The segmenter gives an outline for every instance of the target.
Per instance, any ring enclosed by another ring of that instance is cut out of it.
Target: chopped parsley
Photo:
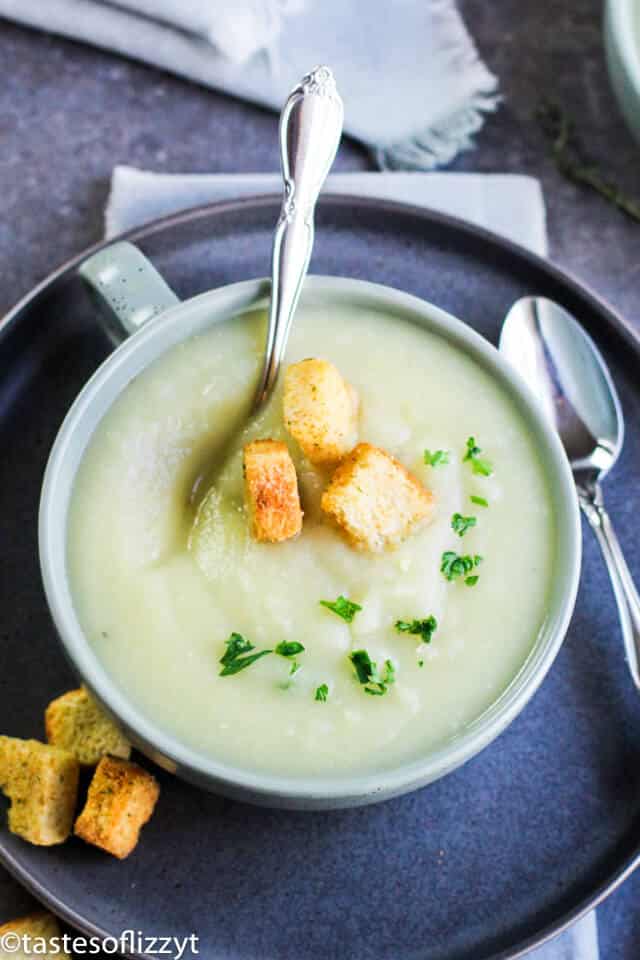
[[[231,663],[223,667],[219,675],[223,677],[233,675],[248,667],[266,655],[273,652],[270,650],[265,650],[254,654],[236,659]]]
[[[395,682],[395,667],[393,663],[390,659],[386,659],[384,663],[384,671],[380,682],[385,687],[381,690],[381,694],[385,692],[387,687]],[[366,687],[364,692],[371,692]]]
[[[462,462],[470,461],[473,473],[487,477],[491,475],[494,470],[490,461],[480,456],[482,449],[476,445],[475,437],[469,437],[466,446],[466,452]]]
[[[434,633],[438,626],[436,618],[432,615],[426,618],[409,621],[397,620],[395,626],[397,631],[414,635],[420,636],[421,642],[427,644],[431,642]]]
[[[424,463],[429,466],[436,467],[441,465],[445,465],[449,463],[449,451],[441,450],[431,451],[425,448],[424,455]]]
[[[483,497],[475,495],[470,495],[470,499],[473,503],[483,507],[488,507],[489,505],[488,501]]]
[[[363,608],[358,604],[349,600],[341,595],[333,602],[324,600],[320,601],[320,604],[339,616],[348,623],[352,622],[357,612]]]
[[[240,655],[254,649],[254,646],[241,635],[233,631],[226,643],[226,651],[220,661],[223,665],[227,665]]]
[[[326,702],[328,697],[329,691],[328,684],[324,683],[316,688],[314,700],[322,703]]]
[[[287,679],[281,686],[284,689],[288,689],[291,685],[294,678],[301,669],[301,666],[295,658],[299,653],[304,652],[305,648],[302,643],[295,641],[281,641],[276,647],[274,652],[279,655],[290,660],[290,667]]]
[[[234,632],[230,636],[226,643],[226,649],[224,654],[220,659],[223,668],[220,672],[219,676],[228,676],[233,675],[248,667],[264,656],[273,652],[272,650],[264,650],[253,654],[249,653],[256,648],[252,644],[241,635]]]
[[[282,689],[286,690],[290,688],[294,679],[297,674],[301,669],[301,665],[299,664],[297,660],[291,660],[289,672],[286,680],[282,683],[280,685]]]
[[[470,586],[474,586],[478,579],[478,576],[466,576],[476,567],[481,563],[483,558],[479,555],[459,555],[452,551],[446,551],[442,556],[441,565],[440,569],[447,580],[452,581],[461,577],[465,577],[465,583]]]
[[[453,514],[451,522],[452,529],[462,538],[468,530],[477,525],[477,518],[474,516],[464,516],[457,512]]]
[[[303,644],[295,641],[281,641],[275,649],[275,653],[281,656],[289,658],[289,657],[293,657],[305,650]]]
[[[383,673],[379,674],[376,663],[372,661],[366,650],[357,650],[352,653],[349,658],[354,667],[359,682],[364,688],[364,692],[371,695],[380,696],[384,695],[391,684],[395,682],[395,668],[391,660],[385,660]]]

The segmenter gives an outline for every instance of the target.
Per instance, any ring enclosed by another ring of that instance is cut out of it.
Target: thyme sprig
[[[583,143],[575,129],[575,125],[561,105],[553,99],[544,98],[537,107],[535,114],[542,130],[551,144],[552,156],[559,172],[573,182],[590,188],[634,221],[640,222],[640,203],[631,198],[615,183],[607,177],[588,155]]]

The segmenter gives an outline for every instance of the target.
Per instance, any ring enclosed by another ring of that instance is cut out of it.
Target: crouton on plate
[[[141,829],[151,817],[159,796],[159,785],[153,776],[132,762],[109,757],[102,757],[90,785],[86,804],[75,824],[74,833],[86,842],[102,849],[120,859],[126,859],[137,845]]]
[[[251,521],[253,535],[257,541],[278,542],[286,540],[298,534],[302,526],[302,511],[299,497],[296,470],[285,443],[268,439],[251,442],[244,447],[243,462],[246,501]]]
[[[355,390],[342,376],[334,364],[322,359],[307,359],[287,367],[284,379],[284,420],[286,428],[312,463],[319,465],[335,464],[353,448],[357,441],[358,396]]]
[[[128,760],[132,747],[118,727],[103,711],[83,687],[68,692],[50,703],[45,712],[45,726],[47,739],[49,743],[67,750],[75,755],[82,766],[95,766],[102,756],[106,754]]]
[[[0,939],[10,933],[16,936],[8,942],[15,944],[15,938],[19,937],[22,941],[22,947],[16,950],[6,951],[1,956],[10,956],[19,960],[26,960],[35,956],[50,960],[54,957],[64,960],[69,960],[69,954],[62,949],[61,932],[58,921],[52,914],[45,912],[38,912],[8,922],[0,925]],[[48,948],[44,953],[43,946]]]
[[[64,842],[71,832],[77,797],[79,770],[78,760],[70,752],[32,740],[23,740],[0,736],[0,788],[11,801],[8,817],[9,830],[34,845],[48,846]]]
[[[385,451],[368,443],[360,443],[336,470],[321,500],[321,507],[341,527],[353,546],[375,552],[401,543],[417,525],[429,519],[434,511],[434,496],[398,461]]]

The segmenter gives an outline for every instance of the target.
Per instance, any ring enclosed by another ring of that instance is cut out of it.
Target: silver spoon
[[[284,191],[282,208],[274,237],[272,260],[272,284],[267,339],[263,369],[254,401],[253,414],[257,413],[268,399],[277,379],[312,250],[314,235],[314,210],[320,191],[335,157],[341,137],[343,122],[343,106],[331,70],[325,66],[318,66],[303,78],[287,99],[280,118],[280,146]]]
[[[319,194],[336,154],[342,133],[343,119],[343,103],[338,93],[332,71],[326,66],[318,66],[305,76],[289,95],[281,113],[279,130],[281,163],[284,185],[282,207],[274,234],[271,271],[272,281],[267,333],[262,371],[249,415],[254,417],[266,405],[276,384],[311,255],[314,237],[314,211]],[[216,481],[223,471],[235,439],[246,424],[246,408],[240,422],[234,422],[217,450],[215,464],[199,477],[192,493],[192,500],[196,513],[189,542],[195,546],[207,524],[209,499],[215,496]]]
[[[640,599],[605,507],[600,483],[615,465],[621,451],[624,437],[624,421],[621,407],[613,381],[602,357],[589,336],[569,313],[553,301],[539,297],[525,297],[515,303],[506,316],[500,338],[500,350],[524,378],[541,403],[548,418],[560,435],[573,471],[580,505],[594,532],[602,550],[616,597],[628,665],[635,685],[640,691]]]

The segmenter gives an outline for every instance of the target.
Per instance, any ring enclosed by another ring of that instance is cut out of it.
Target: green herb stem
[[[569,180],[592,190],[631,219],[640,223],[640,203],[629,196],[600,169],[588,156],[582,140],[578,135],[573,122],[560,104],[549,98],[544,98],[534,112],[541,128],[551,145],[552,156],[559,172]]]
[[[493,466],[489,460],[480,456],[482,449],[477,445],[474,437],[469,437],[466,444],[466,452],[463,458],[463,462],[470,461],[473,473],[487,477],[491,475],[493,471]]]

